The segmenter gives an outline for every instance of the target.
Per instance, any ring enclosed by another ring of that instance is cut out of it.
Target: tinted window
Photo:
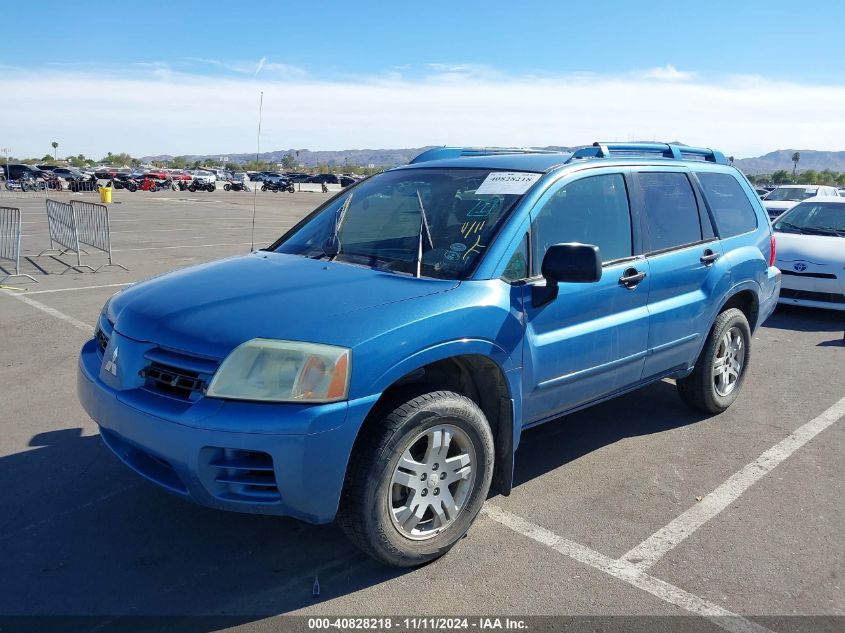
[[[751,231],[757,228],[757,219],[756,214],[745,192],[738,181],[732,176],[728,174],[712,173],[697,173],[706,199],[710,207],[721,237],[730,237]]]
[[[606,262],[632,255],[631,221],[625,179],[620,173],[588,177],[568,183],[553,193],[536,215],[532,233],[537,264],[533,267],[538,269],[548,247],[553,244],[575,242],[599,246],[602,261]]]
[[[647,229],[650,242],[649,251],[658,251],[700,241],[702,234],[697,205],[693,191],[687,176],[682,173],[640,173],[638,177],[642,193]]]

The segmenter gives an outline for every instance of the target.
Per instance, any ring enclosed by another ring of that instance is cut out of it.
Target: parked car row
[[[763,204],[770,218],[776,218],[801,202],[810,198],[819,197],[840,197],[840,190],[833,186],[811,185],[783,185],[776,188],[763,197]]]

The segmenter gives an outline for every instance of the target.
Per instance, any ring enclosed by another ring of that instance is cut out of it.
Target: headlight
[[[219,368],[208,387],[206,396],[222,398],[282,402],[327,403],[346,399],[349,385],[351,353],[349,349],[335,346],[289,341],[256,338],[244,343],[231,352]]]

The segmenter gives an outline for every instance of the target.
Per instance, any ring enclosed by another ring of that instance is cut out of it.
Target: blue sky
[[[0,121],[41,121],[39,126],[72,139],[72,144],[94,155],[106,146],[76,131],[93,113],[120,128],[107,139],[113,151],[184,153],[250,151],[258,91],[264,90],[268,128],[265,148],[300,147],[319,149],[471,142],[478,144],[577,144],[600,138],[656,137],[698,142],[735,119],[736,135],[718,134],[716,139],[738,155],[791,146],[845,149],[845,132],[836,113],[845,103],[845,1],[819,0],[809,8],[795,1],[711,0],[695,3],[674,1],[444,2],[195,2],[91,3],[45,0],[34,6],[22,1],[3,8],[3,24],[30,25],[6,30],[0,56],[0,90],[8,96],[0,104]],[[0,143],[34,153],[44,142],[19,125],[0,127]],[[701,125],[708,112],[696,102],[714,93],[719,121]],[[145,112],[156,120],[156,131],[138,124]],[[515,102],[515,89],[524,94],[524,103]],[[755,121],[761,126],[749,131],[747,122]],[[71,99],[55,94],[60,86]]]

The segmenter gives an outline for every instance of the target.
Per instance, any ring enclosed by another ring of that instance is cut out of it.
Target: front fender
[[[494,342],[482,339],[469,339],[465,338],[440,343],[420,350],[403,358],[385,371],[374,380],[370,388],[370,393],[380,393],[384,391],[399,379],[424,366],[439,361],[454,357],[468,355],[477,355],[489,358],[495,362],[505,376],[514,368],[510,353]],[[508,384],[510,392],[513,395],[512,385]]]

